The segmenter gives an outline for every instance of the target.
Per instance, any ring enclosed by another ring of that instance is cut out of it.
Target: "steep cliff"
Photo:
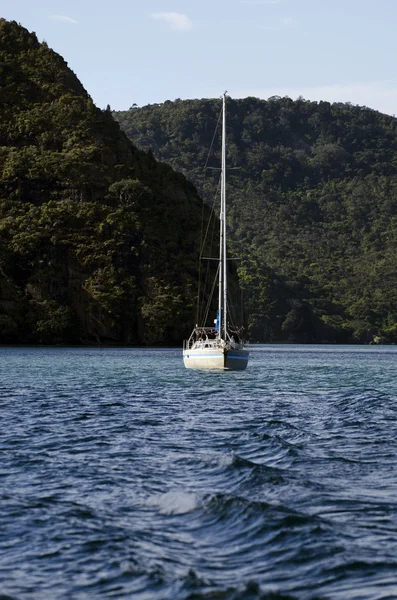
[[[152,344],[179,342],[192,324],[197,275],[197,261],[202,205],[193,186],[168,166],[157,162],[151,153],[139,152],[122,132],[109,111],[99,110],[64,60],[17,23],[0,20],[0,343],[102,342]]]

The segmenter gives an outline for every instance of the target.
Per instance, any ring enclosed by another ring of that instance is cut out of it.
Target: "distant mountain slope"
[[[397,340],[397,120],[364,107],[274,97],[266,101],[253,98],[228,101],[228,164],[240,168],[229,172],[229,226],[233,240],[232,249],[235,255],[244,254],[239,271],[244,284],[252,338],[262,341],[276,340],[330,342]],[[144,150],[152,149],[157,159],[165,161],[188,177],[209,201],[213,192],[211,172],[203,170],[212,141],[220,109],[220,100],[176,100],[113,114],[135,145]],[[215,140],[215,157],[208,162],[211,167],[219,165],[219,144]]]
[[[156,162],[151,153],[139,152],[120,130],[109,110],[100,111],[62,58],[17,23],[0,20],[0,342],[73,342],[178,343],[189,330],[193,321],[197,274],[197,261],[202,205],[193,186],[168,166]]]

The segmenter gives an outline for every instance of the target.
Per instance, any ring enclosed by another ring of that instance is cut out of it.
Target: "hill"
[[[239,270],[240,280],[244,283],[251,338],[261,341],[344,342],[397,341],[397,120],[365,107],[273,97],[266,101],[253,98],[228,101],[228,164],[239,169],[229,172],[229,227],[232,237],[231,250],[235,256],[242,256]],[[158,159],[166,162],[189,178],[209,202],[213,192],[213,181],[209,170],[204,170],[220,111],[220,100],[177,100],[114,113],[122,128],[140,149],[152,151]],[[211,167],[219,165],[219,143],[214,142],[214,157],[206,164]]]
[[[110,111],[98,109],[66,62],[31,33],[16,23],[0,20],[0,343],[121,343],[144,344],[178,343],[189,331],[194,318],[194,311],[202,204],[193,186],[168,166],[157,162],[150,152],[138,151],[121,131]]]

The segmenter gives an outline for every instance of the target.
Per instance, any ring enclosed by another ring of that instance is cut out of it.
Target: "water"
[[[0,600],[83,600],[96,598],[253,600],[258,599],[397,599],[397,347],[261,346],[253,347],[248,370],[234,373],[200,373],[184,369],[180,350],[29,348],[0,348]]]

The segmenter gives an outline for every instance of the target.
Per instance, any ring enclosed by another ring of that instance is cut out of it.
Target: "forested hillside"
[[[189,332],[194,318],[202,203],[192,185],[166,165],[156,162],[152,154],[138,151],[121,131],[109,110],[99,110],[64,60],[17,23],[0,19],[0,343],[108,342],[144,344],[177,343]]]
[[[228,165],[239,169],[229,171],[229,226],[232,239],[231,252],[242,257],[239,268],[240,280],[244,283],[251,339],[262,341],[343,342],[397,341],[397,120],[364,107],[274,97],[266,101],[253,98],[228,101]],[[210,167],[219,166],[219,139],[215,136],[213,157],[207,162],[207,158],[219,117],[221,100],[177,100],[114,113],[123,129],[139,148],[153,151],[156,158],[166,162],[194,182],[206,201],[212,201],[215,177]]]

